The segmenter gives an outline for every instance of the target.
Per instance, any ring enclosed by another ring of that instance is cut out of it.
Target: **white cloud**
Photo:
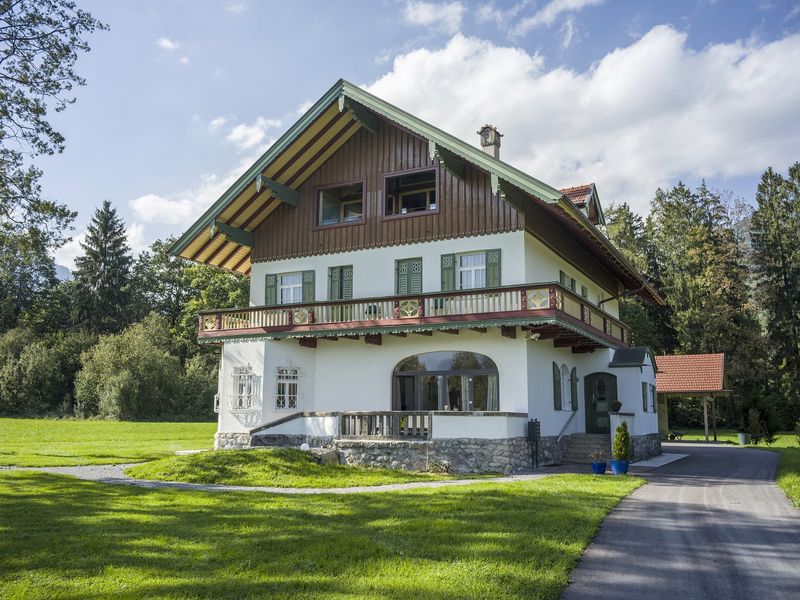
[[[561,44],[562,48],[566,49],[570,47],[575,39],[577,39],[577,26],[576,28],[574,17],[570,15],[564,22],[560,31],[562,35]]]
[[[270,119],[262,117],[258,117],[254,123],[242,123],[232,128],[226,137],[226,140],[233,144],[240,152],[249,150],[259,145],[265,137],[268,129],[281,126],[281,121],[276,119]]]
[[[263,149],[263,145],[252,152],[240,158],[236,164],[221,177],[214,174],[208,174],[200,177],[196,185],[172,194],[149,193],[134,199],[129,203],[136,218],[146,223],[156,223],[160,225],[180,225],[184,230],[223,194],[260,155]],[[265,145],[272,144],[273,140],[265,140]]]
[[[593,6],[601,4],[606,0],[552,0],[532,15],[519,21],[512,30],[513,36],[523,36],[535,28],[542,25],[551,26],[560,15],[567,13],[572,13],[577,12],[588,6]]]
[[[176,50],[180,48],[180,43],[176,41],[171,40],[165,37],[161,37],[154,43],[163,50],[170,51]]]
[[[301,103],[296,110],[296,115],[299,117],[303,115],[313,106],[314,102],[307,99]]]
[[[56,263],[65,266],[72,272],[75,267],[74,259],[83,254],[83,250],[80,245],[85,241],[86,231],[81,232],[81,233],[74,235],[70,241],[60,248],[54,251],[53,256]]]
[[[626,201],[644,213],[656,187],[674,184],[677,179],[754,176],[768,166],[785,169],[800,148],[800,69],[800,34],[764,44],[753,41],[711,45],[699,52],[687,47],[687,35],[667,26],[658,26],[627,47],[615,49],[585,71],[556,68],[548,69],[540,55],[457,34],[441,50],[419,49],[397,57],[391,71],[368,87],[370,91],[467,141],[477,141],[476,128],[487,121],[495,124],[504,132],[502,158],[557,188],[589,181],[596,181],[604,204]]]
[[[216,131],[222,127],[227,123],[227,119],[223,116],[217,116],[208,123],[208,129],[212,131]]]
[[[126,235],[129,247],[130,247],[134,255],[137,255],[149,245],[146,241],[145,236],[145,229],[143,225],[139,223],[133,222],[126,228]]]
[[[448,34],[452,34],[459,31],[465,9],[463,4],[458,1],[437,4],[420,0],[407,0],[404,8],[403,15],[406,21],[411,24],[438,29]]]
[[[247,9],[247,5],[243,2],[232,1],[227,3],[224,7],[225,11],[235,15],[239,15],[243,13]]]
[[[190,62],[190,60],[188,56],[183,56],[179,59],[179,63],[182,65],[188,65]]]

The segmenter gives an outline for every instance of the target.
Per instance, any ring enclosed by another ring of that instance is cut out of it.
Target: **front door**
[[[584,381],[586,413],[586,433],[610,434],[610,424],[609,413],[612,403],[617,400],[617,387],[616,376],[609,373],[595,373],[586,376]]]

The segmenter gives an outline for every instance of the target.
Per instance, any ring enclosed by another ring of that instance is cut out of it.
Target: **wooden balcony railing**
[[[433,418],[431,412],[409,411],[388,411],[386,412],[367,412],[361,413],[349,412],[340,416],[340,438],[351,439],[377,438],[382,439],[410,439],[427,440],[431,439]]]
[[[627,330],[620,321],[558,283],[544,283],[424,294],[270,306],[202,311],[199,316],[199,338],[207,339],[264,333],[296,333],[346,330],[351,333],[358,330],[379,327],[398,327],[425,324],[441,324],[532,317],[557,317],[603,338],[624,344],[628,342]]]

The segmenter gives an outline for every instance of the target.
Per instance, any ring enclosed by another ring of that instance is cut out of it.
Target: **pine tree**
[[[90,331],[100,333],[111,333],[121,331],[130,321],[130,313],[129,306],[132,256],[127,241],[124,224],[106,199],[100,209],[96,210],[88,227],[85,240],[80,244],[85,254],[75,259],[75,321]]]
[[[800,415],[800,234],[800,161],[790,167],[787,178],[769,168],[763,174],[756,193],[757,208],[753,213],[751,223],[752,260],[757,280],[756,294],[764,310],[775,372],[773,388],[784,423],[793,423]]]

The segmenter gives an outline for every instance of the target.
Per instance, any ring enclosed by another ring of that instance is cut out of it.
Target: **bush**
[[[795,430],[798,446],[800,446],[800,420],[798,420],[795,424]]]
[[[182,420],[208,420],[213,419],[213,400],[218,388],[218,358],[212,355],[200,354],[189,359],[186,363],[182,381],[182,386],[179,405],[175,406],[174,415]]]
[[[613,458],[616,460],[630,460],[631,444],[627,424],[624,420],[616,429],[612,450]]]
[[[758,408],[750,408],[748,411],[748,425],[747,429],[751,437],[751,443],[756,444],[763,443],[770,446],[775,440],[774,436],[769,429],[761,412]]]
[[[100,416],[106,418],[127,420],[167,418],[172,417],[175,401],[180,396],[183,379],[181,365],[174,351],[174,345],[165,319],[153,313],[140,322],[131,326],[119,334],[102,337],[95,346],[83,353],[81,360],[83,366],[76,379],[76,396],[78,412],[83,416]]]
[[[37,339],[26,329],[14,329],[0,337],[0,414],[11,416],[64,416],[74,414],[74,379],[80,364],[80,354],[94,343],[95,337],[82,333],[56,333]]]

